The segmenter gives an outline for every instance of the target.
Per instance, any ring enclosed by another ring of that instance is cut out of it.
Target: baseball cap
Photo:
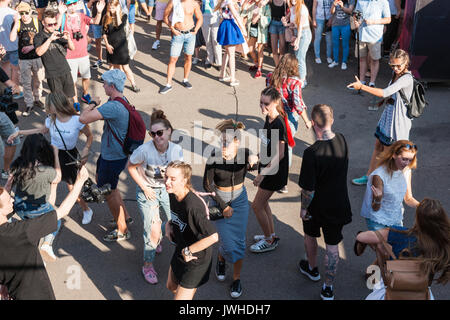
[[[113,84],[117,90],[117,91],[122,92],[123,92],[125,84],[126,78],[126,76],[124,72],[118,69],[114,69],[106,72],[102,74],[101,78],[109,84]]]
[[[19,3],[16,7],[16,11],[21,12],[29,12],[31,11],[31,7],[30,4],[27,3],[22,1],[22,2]]]
[[[76,3],[79,1],[77,0],[66,0],[66,5],[70,5],[71,4]]]

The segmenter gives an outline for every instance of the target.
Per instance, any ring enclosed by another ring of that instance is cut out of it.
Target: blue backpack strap
[[[61,32],[64,32],[64,28],[66,19],[66,13],[64,13],[62,19],[61,28],[60,26]]]

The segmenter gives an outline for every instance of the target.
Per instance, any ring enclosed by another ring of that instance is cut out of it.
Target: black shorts
[[[343,225],[333,224],[322,224],[318,223],[312,219],[313,220],[303,221],[302,219],[303,225],[303,229],[306,235],[312,237],[317,238],[321,236],[320,230],[321,228],[324,236],[325,243],[329,245],[336,245],[341,242],[343,238],[342,233]]]
[[[47,78],[47,83],[49,87],[51,92],[63,92],[67,98],[73,98],[75,95],[74,83],[70,72],[66,72],[59,77],[55,77]]]
[[[77,177],[78,171],[78,167],[74,164],[67,165],[67,164],[75,161],[74,158],[77,159],[79,154],[77,149],[75,148],[68,151],[64,150],[59,150],[59,151],[58,155],[61,169],[62,176],[61,180],[71,185],[75,183]],[[70,153],[70,157],[68,153]]]

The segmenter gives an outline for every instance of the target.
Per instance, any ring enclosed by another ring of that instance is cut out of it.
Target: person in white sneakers
[[[157,0],[155,6],[156,10],[155,15],[155,20],[157,21],[156,26],[156,39],[152,46],[152,50],[157,50],[160,46],[160,37],[162,29],[162,25],[164,20],[164,13],[168,3],[168,0]]]
[[[44,134],[50,133],[51,140],[51,144],[58,148],[58,157],[61,168],[62,175],[61,180],[66,182],[69,190],[72,190],[78,173],[78,168],[74,161],[79,158],[83,165],[87,163],[89,151],[93,141],[93,136],[90,130],[89,125],[80,123],[79,116],[73,108],[68,98],[60,92],[51,93],[47,96],[45,105],[47,113],[51,116],[45,120],[45,125],[40,128],[25,130],[20,130],[11,135],[7,140],[12,142],[18,135],[27,135],[39,133]],[[93,212],[88,206],[85,201],[79,198],[78,201],[83,211],[82,224],[89,224],[92,218]],[[76,147],[80,133],[86,136],[86,143],[80,155]]]
[[[349,44],[351,32],[350,21],[350,16],[353,11],[355,0],[335,0],[332,5],[331,10],[331,14],[333,15],[332,30],[333,56],[333,62],[327,66],[330,68],[333,68],[339,64],[339,56],[340,38],[342,38],[342,62],[341,69],[346,71],[347,67],[347,63],[349,52]]]

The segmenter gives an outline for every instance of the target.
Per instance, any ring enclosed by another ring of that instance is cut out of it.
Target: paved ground
[[[86,226],[81,225],[82,212],[77,205],[65,220],[54,246],[59,261],[46,265],[57,299],[171,299],[172,295],[165,287],[169,263],[174,248],[165,239],[163,243],[164,249],[155,262],[160,282],[153,286],[146,283],[141,273],[143,243],[142,238],[142,226],[135,200],[135,182],[124,172],[119,187],[125,198],[127,207],[135,222],[130,228],[133,237],[127,242],[109,244],[102,241],[110,216],[106,205],[93,204],[94,215],[92,223]],[[375,256],[369,251],[357,258],[352,251],[355,233],[367,228],[359,214],[365,189],[350,184],[350,179],[364,173],[368,164],[374,143],[373,133],[381,112],[366,111],[370,101],[368,94],[358,96],[346,88],[356,72],[355,58],[351,58],[348,70],[328,69],[326,64],[315,65],[310,48],[308,59],[308,85],[304,92],[305,103],[309,106],[319,103],[330,104],[335,109],[335,131],[344,133],[350,147],[349,190],[353,213],[353,222],[344,228],[344,239],[341,245],[341,258],[335,288],[336,300],[363,299],[369,292],[363,279],[364,270]],[[182,62],[178,62],[173,91],[166,95],[159,95],[158,90],[164,84],[169,50],[169,33],[164,28],[160,50],[151,51],[155,29],[154,20],[148,25],[138,18],[135,39],[140,50],[131,65],[141,91],[138,95],[126,88],[125,94],[143,114],[147,123],[153,109],[162,108],[176,129],[184,130],[183,140],[193,136],[195,131],[212,128],[222,119],[234,117],[235,105],[232,88],[218,81],[218,71],[214,69],[205,70],[202,65],[194,66],[190,78],[195,89],[189,91],[182,87]],[[275,218],[276,233],[282,238],[279,247],[273,252],[257,255],[247,252],[242,273],[243,292],[242,299],[259,300],[271,299],[280,300],[319,299],[321,283],[312,283],[299,273],[296,266],[298,261],[304,254],[302,226],[298,217],[300,206],[300,189],[297,185],[303,150],[314,141],[312,130],[307,131],[301,120],[289,179],[289,195],[275,194],[270,202]],[[450,134],[448,103],[450,96],[449,86],[434,85],[426,92],[430,105],[422,117],[414,122],[410,138],[419,146],[418,167],[413,176],[413,195],[420,200],[427,196],[439,199],[450,213],[450,184],[448,176],[450,160],[450,145],[447,138]],[[262,128],[263,122],[259,107],[259,94],[264,86],[264,79],[252,79],[244,63],[239,60],[237,76],[241,83],[237,90],[239,101],[239,119],[249,128]],[[230,269],[225,283],[219,283],[211,272],[211,280],[197,291],[196,299],[230,299],[228,289],[232,281]],[[88,168],[93,177],[100,148],[101,122],[92,126],[95,137]],[[198,149],[189,148],[184,150],[186,159],[201,159],[201,150],[207,145],[197,137],[191,141]],[[43,124],[43,112],[21,119],[19,128],[24,129]],[[253,213],[251,211],[247,230],[248,246],[253,235],[261,232]],[[193,164],[194,187],[200,188],[205,164]],[[437,299],[449,299],[450,286],[435,286],[431,288]],[[384,60],[377,83],[381,87],[389,82],[389,71]],[[105,98],[100,81],[91,81],[92,92]],[[250,182],[253,177],[250,173],[246,182],[250,202],[257,191]],[[407,207],[405,215],[405,226],[413,225],[414,211]],[[271,58],[265,58],[264,72],[273,70]],[[58,202],[66,196],[67,188],[61,185],[59,189]],[[321,238],[319,255],[322,260],[324,244]],[[94,80],[98,74],[93,71]]]

